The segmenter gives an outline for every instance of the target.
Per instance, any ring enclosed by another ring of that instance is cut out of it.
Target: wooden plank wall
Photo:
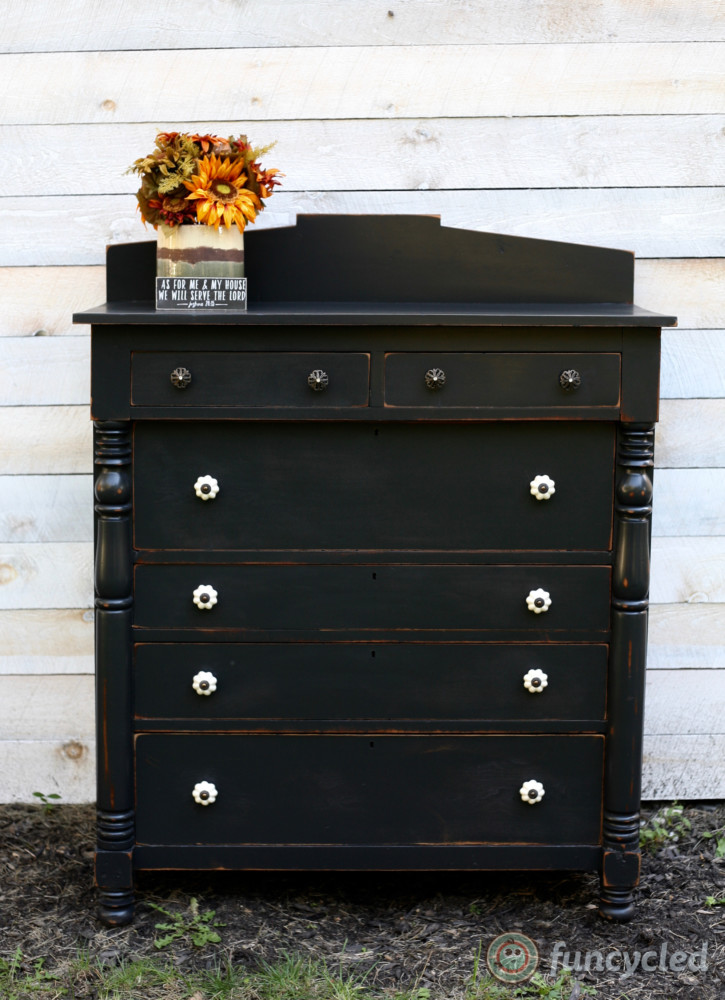
[[[191,0],[127,0],[122,6],[85,0],[12,0],[0,43],[0,139],[5,150],[0,221],[0,352],[0,800],[30,800],[33,791],[59,791],[65,801],[93,800],[92,745],[91,433],[88,418],[88,331],[70,324],[71,312],[102,302],[104,245],[144,237],[125,167],[151,148],[156,127],[247,133],[257,143],[279,142],[269,161],[287,176],[259,224],[285,224],[299,212],[439,213],[448,225],[631,249],[638,255],[636,302],[680,317],[680,329],[665,332],[656,494],[645,783],[646,798],[725,798],[725,400],[725,0],[395,0],[330,3],[325,0],[210,0],[201,8]]]

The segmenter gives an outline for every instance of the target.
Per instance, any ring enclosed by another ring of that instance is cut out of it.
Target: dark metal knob
[[[433,368],[426,371],[425,378],[426,386],[430,389],[436,390],[440,389],[445,385],[446,379],[445,372],[439,368]]]
[[[183,367],[178,367],[171,372],[170,379],[173,386],[178,389],[186,389],[190,384],[192,379],[191,372],[187,369]]]
[[[322,391],[327,388],[329,382],[329,378],[326,372],[320,369],[317,369],[312,371],[308,377],[308,384],[311,389],[315,391]]]
[[[579,388],[582,380],[581,375],[578,371],[574,369],[562,371],[559,376],[560,387],[566,391],[573,391]]]

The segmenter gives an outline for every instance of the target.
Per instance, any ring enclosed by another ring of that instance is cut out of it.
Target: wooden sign
[[[247,278],[211,277],[202,278],[184,277],[156,277],[156,310],[232,309],[239,311],[247,311]]]

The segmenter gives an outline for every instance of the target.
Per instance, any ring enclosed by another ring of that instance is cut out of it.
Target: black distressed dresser
[[[639,870],[638,835],[654,425],[657,418],[660,328],[676,321],[632,306],[634,257],[626,252],[449,229],[432,217],[308,217],[289,228],[246,233],[249,311],[154,311],[155,243],[138,243],[108,249],[108,303],[74,318],[92,325],[92,388],[95,428],[98,802],[97,881],[103,920],[118,925],[132,918],[135,869],[599,869],[604,916],[629,919]]]

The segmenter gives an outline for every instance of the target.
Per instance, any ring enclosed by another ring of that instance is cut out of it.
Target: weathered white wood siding
[[[151,148],[156,127],[248,133],[258,144],[279,140],[268,161],[287,174],[259,225],[285,225],[299,212],[438,213],[446,225],[631,249],[637,253],[636,302],[680,317],[680,327],[663,333],[662,402],[658,433],[645,775],[646,797],[725,798],[725,134],[725,0],[385,0],[245,0],[208,0],[202,15],[193,0],[128,0],[121,6],[86,0],[11,0],[0,41],[0,140],[4,151],[0,222],[0,793],[0,800],[30,800],[33,791],[59,791],[67,802],[93,799],[91,431],[88,417],[89,345],[87,328],[71,326],[71,313],[103,301],[105,244],[144,238],[125,167]]]

